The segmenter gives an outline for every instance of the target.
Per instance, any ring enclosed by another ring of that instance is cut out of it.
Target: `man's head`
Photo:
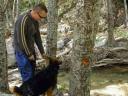
[[[31,14],[32,18],[34,18],[36,20],[40,20],[47,17],[47,12],[48,12],[46,7],[44,3],[39,3],[41,4],[38,4],[32,9]]]

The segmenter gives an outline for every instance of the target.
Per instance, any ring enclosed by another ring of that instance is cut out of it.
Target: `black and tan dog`
[[[19,96],[38,96],[42,94],[45,94],[46,92],[47,96],[52,96],[52,91],[56,85],[57,83],[57,76],[59,68],[59,66],[62,62],[60,60],[54,59],[49,59],[49,66],[48,64],[47,68],[43,69],[38,73],[33,77],[35,78],[30,79],[22,84],[20,87],[16,87],[16,85],[13,89],[13,93],[17,94]]]

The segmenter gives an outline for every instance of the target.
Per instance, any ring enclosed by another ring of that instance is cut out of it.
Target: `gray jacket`
[[[41,54],[45,53],[44,52],[44,48],[43,48],[40,34],[39,29],[39,25],[38,21],[35,20],[31,17],[30,12],[30,11],[26,13],[19,16],[15,24],[14,37],[14,45],[15,51],[19,51],[23,52],[28,56],[35,54],[34,42],[35,43],[36,43],[37,46]]]

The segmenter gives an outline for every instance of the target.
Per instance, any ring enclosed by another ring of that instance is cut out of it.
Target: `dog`
[[[57,76],[59,68],[59,66],[62,62],[61,61],[56,59],[51,59],[50,57],[49,61],[49,65],[44,69],[40,69],[42,70],[38,73],[32,78],[23,83],[20,87],[15,86],[13,89],[13,93],[17,95],[18,96],[38,96],[42,94],[47,94],[47,96],[53,96],[52,93],[53,89],[56,87],[57,81]]]

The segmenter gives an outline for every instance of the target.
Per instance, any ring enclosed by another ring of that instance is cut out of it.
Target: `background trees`
[[[128,45],[128,39],[127,41],[128,35],[127,28],[125,28],[127,21],[127,0],[13,0],[9,3],[7,8],[7,0],[0,0],[0,7],[0,90],[8,89],[7,67],[7,58],[4,33],[6,33],[5,28],[9,29],[13,37],[13,29],[15,21],[19,14],[23,13],[30,9],[36,4],[42,1],[47,5],[49,13],[48,14],[47,23],[44,28],[41,22],[41,33],[44,46],[45,44],[45,36],[47,44],[46,45],[46,50],[47,54],[54,57],[59,54],[63,59],[64,63],[67,59],[68,63],[61,65],[65,68],[70,69],[70,83],[69,92],[71,96],[89,96],[90,92],[90,74],[91,66],[105,66],[115,64],[114,66],[119,64],[123,64],[127,63],[127,50],[126,46]],[[42,35],[44,30],[45,28],[45,35]],[[65,74],[68,75],[68,73]],[[42,64],[45,62],[41,63]]]

